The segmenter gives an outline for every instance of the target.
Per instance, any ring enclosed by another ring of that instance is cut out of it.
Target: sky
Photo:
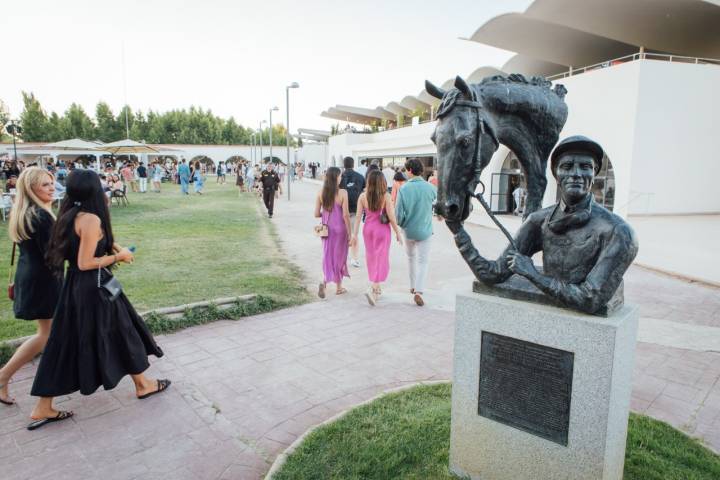
[[[3,4],[0,25],[4,40],[4,52],[0,78],[0,98],[8,105],[13,119],[22,112],[22,91],[33,92],[46,110],[61,113],[73,102],[79,103],[92,117],[98,101],[106,101],[117,115],[126,98],[132,109],[163,111],[194,106],[212,110],[217,115],[234,118],[244,126],[257,128],[259,121],[268,118],[270,107],[277,106],[281,110],[273,114],[273,124],[285,123],[285,86],[295,81],[301,87],[290,92],[291,131],[301,128],[329,129],[335,121],[319,116],[322,111],[336,104],[373,108],[421,92],[425,78],[439,84],[456,75],[467,76],[479,66],[501,66],[513,53],[458,38],[468,37],[490,17],[513,11],[523,11],[531,0],[448,0],[444,1],[406,0],[305,1],[269,0],[252,2],[224,0],[187,1],[181,0],[24,0]],[[126,76],[123,83],[123,49]]]

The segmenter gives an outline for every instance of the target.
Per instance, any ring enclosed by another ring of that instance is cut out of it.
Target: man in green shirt
[[[398,194],[396,210],[397,223],[404,231],[406,239],[405,243],[409,264],[409,271],[411,290],[415,303],[419,306],[424,306],[423,293],[427,275],[432,234],[433,203],[437,195],[436,188],[421,177],[425,166],[417,159],[409,159],[405,165],[409,180],[401,187]]]

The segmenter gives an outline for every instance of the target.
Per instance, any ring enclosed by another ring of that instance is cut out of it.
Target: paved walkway
[[[156,479],[261,479],[274,458],[303,432],[335,414],[390,388],[419,381],[451,378],[454,292],[468,288],[470,278],[443,228],[438,228],[427,309],[411,305],[406,292],[403,251],[393,247],[391,283],[379,307],[371,308],[362,300],[364,270],[354,268],[348,295],[302,306],[233,322],[224,321],[157,338],[167,356],[153,362],[149,374],[174,379],[169,392],[144,401],[135,400],[130,379],[125,379],[115,390],[86,397],[72,395],[59,399],[58,407],[76,410],[75,418],[31,433],[24,429],[33,402],[28,395],[36,365],[24,367],[11,385],[19,406],[0,409],[0,462],[3,479]],[[642,317],[670,325],[653,343],[642,342],[638,345],[632,408],[664,420],[702,439],[720,451],[720,348],[695,347],[687,332],[702,327],[711,338],[720,325],[718,290],[692,285],[639,269],[632,269],[627,280],[628,300],[640,304]],[[320,260],[317,240],[312,237],[311,199],[316,186],[293,185],[293,203],[279,202],[274,221],[289,257],[309,273],[316,270]],[[489,252],[502,248],[493,231],[479,228],[471,233]],[[664,345],[681,338],[692,347],[682,349]],[[680,337],[672,326],[684,330]]]

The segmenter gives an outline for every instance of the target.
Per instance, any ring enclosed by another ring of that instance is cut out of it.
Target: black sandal
[[[13,400],[15,399],[9,399],[7,400],[0,398],[0,403],[1,403],[8,406],[12,406],[16,404],[17,403]],[[0,384],[0,388],[2,388],[6,386],[5,384]]]
[[[39,428],[47,424],[56,422],[71,418],[75,413],[71,411],[59,411],[57,417],[52,417],[36,420],[32,422],[27,426],[27,430],[31,431]]]
[[[157,380],[157,390],[137,397],[139,399],[145,399],[150,397],[165,390],[171,385],[171,381],[168,379],[161,379]]]

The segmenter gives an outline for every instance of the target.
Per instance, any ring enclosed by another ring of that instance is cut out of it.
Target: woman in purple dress
[[[319,285],[318,294],[319,298],[325,298],[326,287],[328,282],[336,284],[336,294],[339,295],[348,292],[342,285],[343,277],[349,277],[347,266],[350,227],[347,191],[339,188],[341,180],[341,170],[336,167],[330,167],[327,171],[322,189],[316,198],[315,207],[315,218],[322,218],[322,224],[327,226],[328,235],[322,238],[323,246],[323,280]]]

